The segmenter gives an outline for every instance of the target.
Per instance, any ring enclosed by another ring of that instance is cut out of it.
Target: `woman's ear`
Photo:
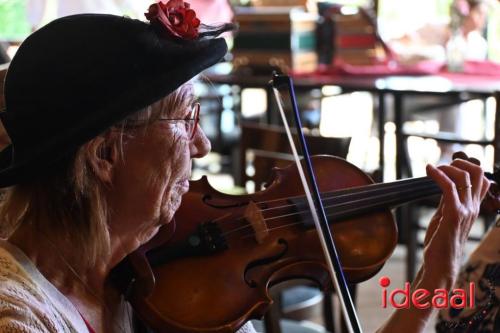
[[[87,159],[91,166],[93,171],[96,175],[103,183],[108,184],[112,183],[114,169],[117,164],[119,156],[118,148],[115,141],[111,139],[109,135],[105,136],[99,136],[87,143],[86,154]]]

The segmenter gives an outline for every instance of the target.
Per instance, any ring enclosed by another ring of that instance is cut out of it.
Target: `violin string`
[[[314,221],[313,220],[310,216],[309,218],[303,221],[295,222],[280,226],[276,227],[268,228],[267,231],[270,232],[275,231],[279,229],[292,227],[302,225],[305,223],[311,223]],[[255,235],[255,233],[248,233],[243,235],[238,239],[243,239],[256,236]],[[351,209],[342,212],[347,213],[358,211],[357,210],[359,209],[356,207]],[[247,229],[252,226],[247,226],[244,228],[239,228],[240,230],[245,229]],[[335,214],[327,214],[328,219],[329,218],[331,217]]]
[[[232,215],[231,213],[226,213],[228,214],[225,214],[211,221],[217,223],[219,221],[221,221],[226,218]],[[230,222],[228,221],[222,221],[225,222]],[[233,221],[235,220],[231,220],[229,221]]]
[[[290,223],[285,225],[276,227],[268,228],[267,231],[270,232],[275,231],[279,229],[292,227],[302,225],[305,223],[309,222],[313,222],[313,218],[309,218],[303,221]],[[255,233],[248,233],[239,237],[241,238],[239,239],[244,239],[246,238],[253,237]],[[348,213],[351,212],[355,212],[358,208],[354,208],[346,211],[344,211]],[[327,215],[328,218],[332,217],[333,214]]]
[[[327,217],[334,217],[335,213],[342,214],[348,214],[354,212],[358,210],[362,207],[363,203],[368,202],[379,200],[384,197],[391,197],[392,193],[387,193],[377,196],[364,198],[357,200],[346,202],[339,203],[331,205],[326,205],[324,210],[334,210],[336,212],[331,214],[327,214]],[[264,218],[263,220],[266,226],[269,221],[278,219],[280,218],[297,216],[302,215],[310,211],[306,209],[301,211],[280,215]],[[238,231],[248,229],[253,227],[249,224],[245,225],[237,228],[226,232],[221,235],[228,236],[233,233]],[[426,184],[426,186],[420,186],[418,190],[424,191],[434,187],[434,184],[430,184]],[[400,193],[400,197],[406,194],[415,194],[418,189],[412,188],[411,189],[407,189],[407,193]],[[293,225],[302,224],[312,221],[312,218],[307,219],[293,224]],[[344,206],[348,207],[354,203],[356,203],[355,207],[343,210],[338,208]],[[275,229],[273,228],[269,228],[268,231]],[[245,218],[239,218],[240,220]],[[432,185],[432,187],[428,186]]]
[[[236,232],[250,228],[252,226],[247,224],[240,227],[234,228],[236,229],[231,229],[231,230],[221,234],[221,235],[225,237]]]
[[[389,190],[394,191],[402,189],[406,190],[410,190],[406,184],[395,184],[391,186],[378,186],[381,185],[387,185],[385,184],[374,184],[368,186],[360,187],[356,187],[346,190],[339,190],[328,192],[323,197],[323,202],[327,203],[329,200],[333,200],[348,199],[360,195],[368,196],[375,192],[379,192],[384,191],[385,194]],[[261,210],[263,211],[269,210],[273,208],[287,208],[294,206],[294,204],[290,204],[277,207],[273,207],[266,209]],[[423,181],[417,186],[424,186],[429,184],[427,183],[433,183],[433,181],[429,179],[429,181]],[[297,198],[301,199],[305,196],[299,196]],[[414,188],[410,189],[413,190]]]
[[[369,196],[364,196],[356,200],[349,200],[333,204],[329,204],[330,200],[349,199],[350,197],[354,197],[360,193],[338,195],[334,196],[326,197],[323,201],[325,205],[325,209],[338,208],[343,206],[362,203],[366,201],[373,201],[380,200],[384,197],[390,197],[395,193],[386,192],[381,195],[368,197]],[[270,217],[264,218],[264,221],[268,221],[282,218],[289,217],[296,215],[301,215],[308,212],[308,209],[303,210],[285,214],[272,216]],[[417,188],[405,188],[405,191],[398,193],[401,195],[405,194],[405,192],[410,193],[414,193],[418,190],[425,190],[434,185],[433,183],[428,183],[422,184]],[[276,207],[272,207],[267,209],[262,209],[261,212],[271,212],[279,210],[286,208],[291,208],[296,207],[295,204],[289,204]],[[235,222],[244,220],[244,217],[239,217],[239,218],[231,220]],[[365,194],[374,191],[367,191],[362,193]],[[228,234],[232,231],[224,233]],[[221,218],[216,219],[221,221]],[[236,231],[241,229],[239,227]],[[230,215],[229,213],[224,216]],[[230,222],[228,221],[222,221],[225,222]]]
[[[357,200],[353,201],[334,204],[325,206],[325,210],[330,210],[335,209],[337,213],[348,214],[354,212],[362,207],[363,203],[368,202],[379,200],[384,197],[391,197],[391,193],[382,195],[369,198],[364,198]],[[304,214],[310,211],[306,209],[301,211],[280,215],[264,218],[264,223],[277,219],[286,217],[290,217]],[[248,229],[253,227],[249,224],[237,228],[223,233],[224,236],[227,236],[233,233],[238,231]],[[354,203],[357,203],[356,207],[349,209],[339,210],[340,207],[344,206],[348,207]],[[306,223],[312,221],[310,218],[297,223],[301,224]],[[419,189],[423,191],[429,188],[429,185],[425,186],[420,186]],[[412,187],[411,192],[408,188],[407,192],[414,194],[416,189]],[[336,213],[328,215],[328,217],[332,217]],[[400,193],[401,197],[404,193]],[[243,217],[238,220],[244,219]]]
[[[324,196],[323,202],[325,205],[325,209],[336,207],[328,204],[329,200],[338,200],[342,199],[347,200],[352,197],[360,195],[367,196],[374,192],[379,192],[381,189],[387,195],[389,189],[393,191],[400,189],[415,191],[415,187],[409,189],[408,184],[419,183],[417,188],[424,187],[435,184],[429,177],[421,177],[388,183],[371,184],[363,187],[357,187],[345,190],[338,190],[326,192],[327,196]],[[273,216],[264,219],[264,223],[266,221],[303,214],[308,212],[308,210]],[[295,204],[291,203],[286,205],[261,209],[261,213],[268,212],[268,213],[282,209],[295,207]],[[296,196],[292,197],[275,199],[267,201],[257,202],[258,206],[264,203],[289,200],[292,198],[303,198],[303,196]],[[224,232],[223,237],[243,229],[253,227],[247,224],[242,227]],[[230,222],[234,223],[243,222],[245,221],[245,217],[239,217],[234,219],[223,221],[225,225]],[[380,197],[374,196],[372,197],[366,198],[372,200],[377,199]],[[231,214],[227,214],[216,220],[220,220]],[[369,190],[365,190],[368,186]]]
[[[348,206],[353,204],[362,203],[366,201],[370,201],[379,200],[384,197],[391,197],[394,193],[385,193],[379,196],[369,197],[363,197],[357,200],[353,200],[346,202],[342,202],[331,205],[325,205],[325,209],[342,207],[343,206]],[[310,210],[307,209],[299,211],[282,215],[279,215],[263,219],[266,221],[287,217],[295,215],[301,215],[308,212]],[[323,200],[325,204],[326,202],[331,200],[339,198],[344,196],[337,197],[331,197],[327,199]],[[408,190],[408,192],[415,193],[415,188],[410,189],[412,190]],[[424,190],[429,186],[422,186]],[[401,195],[404,193],[400,193]]]
[[[337,190],[324,193],[322,202],[327,205],[330,200],[348,199],[361,194],[364,195],[369,195],[373,192],[377,192],[383,190],[387,191],[387,186],[392,190],[396,190],[400,188],[408,189],[408,183],[413,182],[421,182],[420,186],[428,185],[433,183],[432,179],[425,177],[415,178],[408,180],[382,184],[372,184],[365,186],[356,187],[345,190]],[[285,197],[264,201],[256,202],[262,213],[270,212],[283,209],[296,207],[296,205],[292,203],[286,204],[280,206],[265,208],[260,207],[265,207],[270,203],[280,201],[288,201],[292,199],[297,199],[304,200],[304,195],[296,195],[298,196]],[[244,220],[244,217],[240,217],[226,222],[235,222]],[[282,216],[272,217],[276,218],[288,216],[288,214]],[[369,190],[365,188],[370,187]]]
[[[332,191],[322,193],[325,200],[333,198],[337,198],[347,196],[353,194],[353,195],[364,194],[388,189],[395,190],[401,187],[406,188],[412,183],[418,182],[424,184],[433,183],[432,179],[425,177],[421,177],[417,178],[414,178],[402,180],[390,183],[378,183],[361,186],[354,187],[347,189],[334,190]],[[306,197],[303,195],[298,195],[294,196],[288,197],[283,197],[275,199],[264,201],[260,201],[256,204],[263,206],[277,201],[281,201],[297,199],[303,199]],[[283,205],[285,206],[265,208],[261,210],[264,211],[271,209],[278,208],[285,208],[291,205]]]
[[[302,222],[295,222],[276,227],[269,229],[268,228],[268,232],[275,231],[279,229],[287,228],[299,225]],[[239,239],[243,239],[251,237],[255,236],[254,235],[253,233],[247,233],[239,238]]]

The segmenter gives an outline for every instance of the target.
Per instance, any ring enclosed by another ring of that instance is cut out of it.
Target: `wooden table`
[[[489,75],[476,75],[453,73],[445,73],[440,75],[424,76],[356,76],[339,75],[323,76],[293,76],[296,91],[304,91],[321,88],[325,86],[337,86],[345,93],[357,91],[371,92],[378,96],[378,107],[377,112],[380,147],[380,154],[379,158],[381,171],[385,167],[384,150],[384,126],[387,116],[387,111],[386,95],[392,95],[394,99],[394,117],[396,141],[396,175],[399,180],[402,176],[407,163],[404,159],[404,143],[405,134],[402,129],[404,111],[404,97],[411,95],[431,95],[450,96],[456,101],[465,101],[473,99],[484,99],[491,96],[496,97],[495,131],[494,140],[469,141],[456,137],[435,137],[439,140],[446,142],[489,144],[494,145],[494,162],[500,161],[500,140],[496,140],[500,135],[500,84],[500,77]],[[274,102],[268,83],[272,75],[262,76],[205,73],[207,78],[212,84],[223,84],[236,85],[242,88],[263,88],[268,90],[268,105]],[[270,123],[276,122],[275,116],[271,112],[267,116]]]

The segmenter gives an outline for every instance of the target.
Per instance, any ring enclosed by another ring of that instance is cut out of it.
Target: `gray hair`
[[[88,152],[88,147],[98,139],[94,138],[79,148],[77,152],[65,158],[51,169],[49,173],[29,182],[16,185],[6,189],[3,199],[0,203],[0,237],[9,238],[20,225],[30,224],[43,235],[49,235],[54,240],[62,241],[72,245],[75,250],[87,254],[83,258],[82,267],[92,267],[99,257],[108,255],[110,250],[110,238],[108,225],[109,211],[104,190],[106,186],[97,175],[92,166],[91,160],[92,156]],[[146,130],[149,125],[161,116],[168,115],[172,110],[189,107],[194,100],[192,83],[186,83],[171,94],[139,111],[114,126],[98,137],[105,139],[99,148],[101,153],[106,149],[113,148],[120,152],[120,158],[127,159],[123,154],[123,147],[128,137],[141,130]]]

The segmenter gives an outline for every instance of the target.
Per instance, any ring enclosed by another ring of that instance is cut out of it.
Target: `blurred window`
[[[449,7],[452,0],[421,0],[417,1],[413,0],[379,0],[378,18],[380,33],[386,39],[394,39],[399,38],[406,34],[411,33],[428,24],[447,24],[449,21]]]
[[[0,0],[0,41],[21,41],[29,34],[31,29],[26,16],[26,0]]]
[[[406,34],[413,32],[426,25],[443,25],[448,24],[450,17],[450,13],[449,8],[453,0],[379,0],[378,21],[380,33],[386,41],[399,38]],[[500,21],[500,6],[497,1],[491,1],[491,9],[489,12],[488,25],[485,33],[488,41],[489,51],[489,59],[500,62]]]
[[[500,6],[497,2],[493,9],[491,12],[489,21],[488,26],[488,30],[487,37],[488,35],[489,58],[500,63]]]

